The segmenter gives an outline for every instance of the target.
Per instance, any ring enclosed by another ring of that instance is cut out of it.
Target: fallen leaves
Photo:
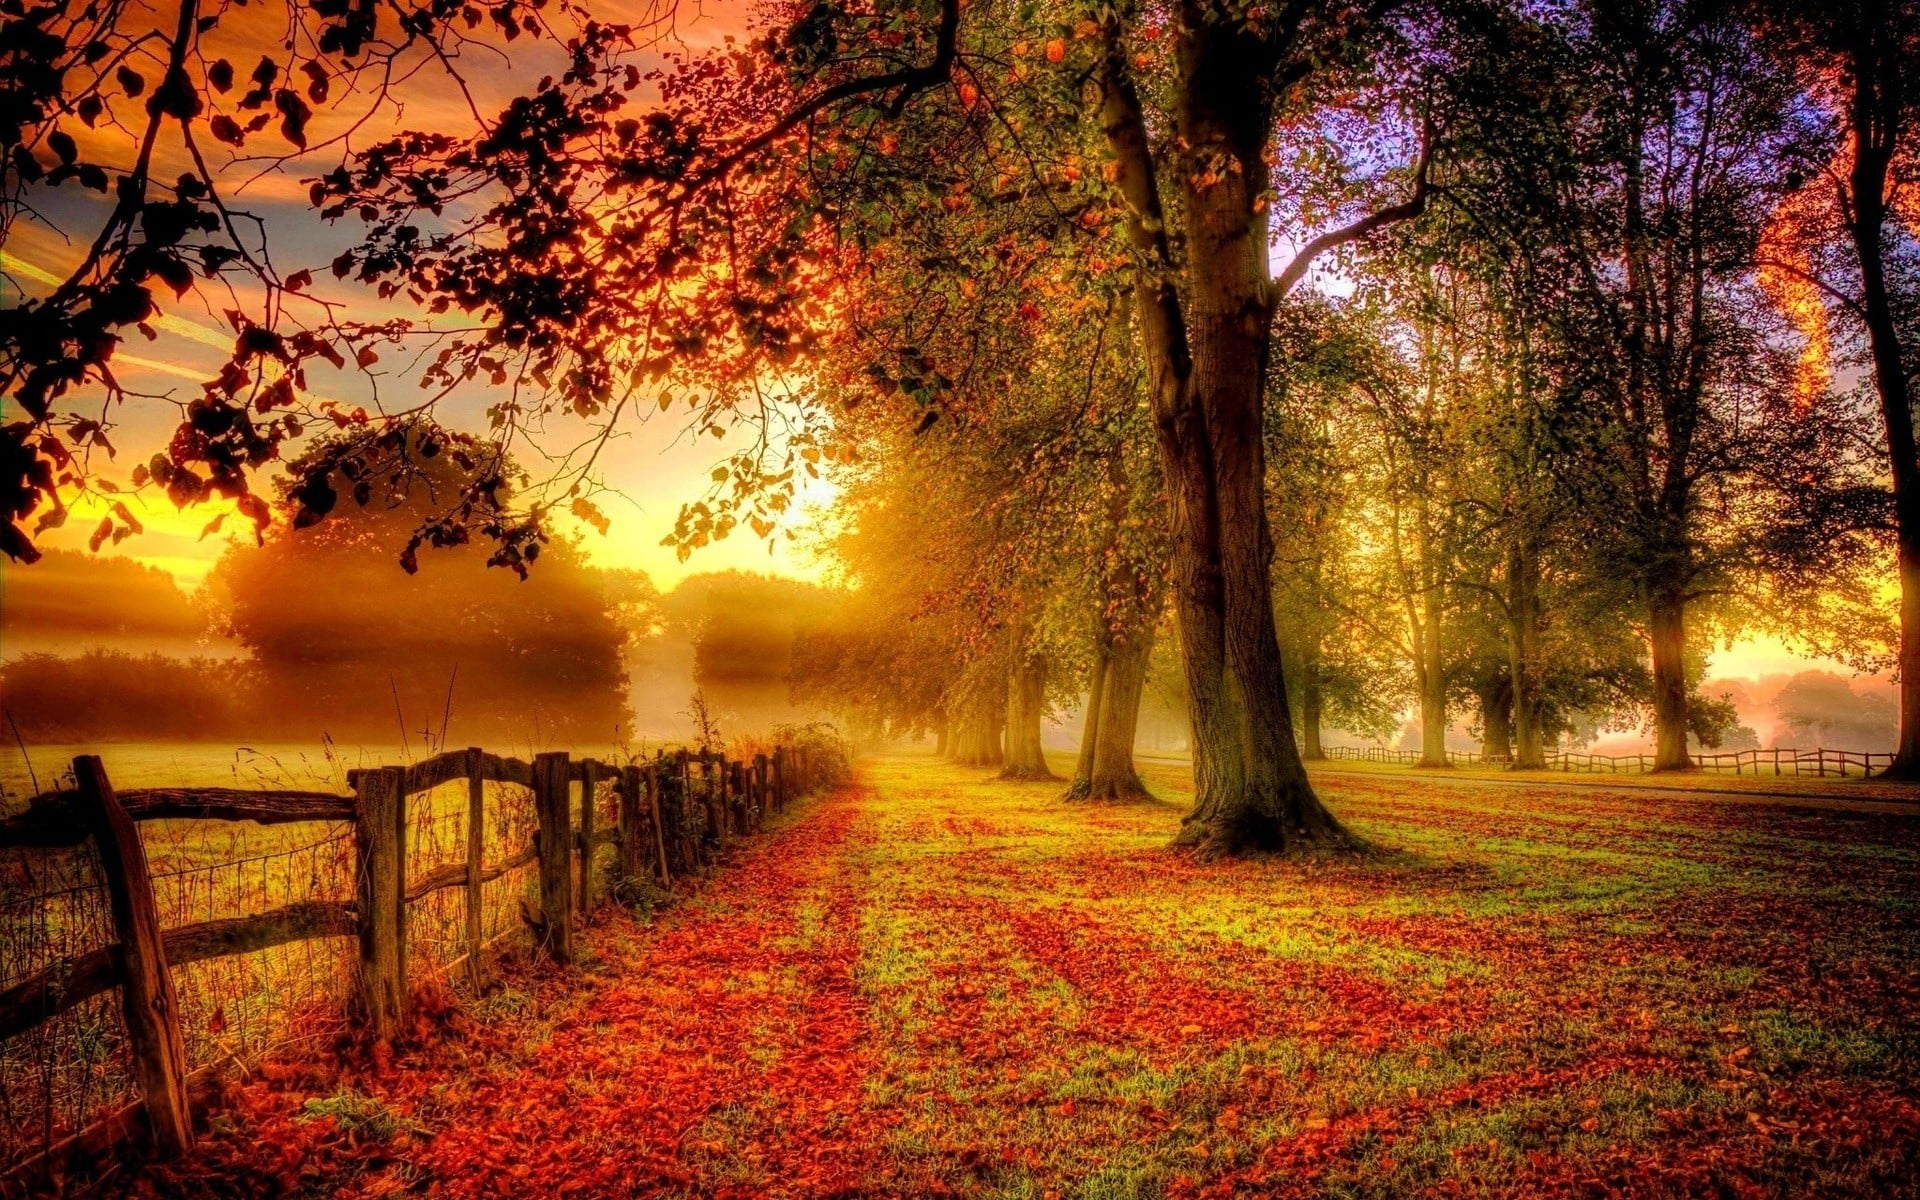
[[[1338,810],[1386,850],[1372,858],[1202,866],[1163,850],[1174,809],[1068,810],[1046,789],[980,784],[965,773],[923,763],[881,763],[871,786],[815,803],[793,827],[753,846],[652,927],[609,917],[587,939],[603,959],[583,973],[515,976],[532,1001],[491,1021],[452,1012],[441,1036],[387,1063],[360,1063],[333,1080],[285,1069],[229,1093],[224,1134],[165,1179],[212,1193],[561,1197],[661,1193],[710,1196],[1077,1195],[1097,1180],[1115,1192],[1176,1197],[1378,1194],[1744,1194],[1892,1190],[1920,1167],[1920,1102],[1911,1070],[1920,997],[1910,950],[1916,826],[1628,796],[1342,780],[1328,789]],[[297,1119],[305,1103],[348,1086],[377,1101],[393,1125]]]

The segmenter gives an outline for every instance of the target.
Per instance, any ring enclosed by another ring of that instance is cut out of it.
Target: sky
[[[660,541],[671,529],[681,504],[703,497],[714,465],[747,440],[745,432],[723,440],[692,437],[676,410],[624,422],[600,459],[608,492],[595,498],[612,523],[605,536],[563,517],[561,529],[581,534],[591,559],[604,565],[643,570],[665,589],[692,572],[741,569],[817,579],[824,565],[802,529],[808,515],[831,503],[832,486],[816,480],[801,494],[795,541],[779,536],[770,544],[741,531],[682,560]],[[165,444],[179,418],[173,403],[189,402],[226,359],[235,338],[219,310],[222,297],[194,293],[168,308],[151,343],[132,337],[114,357],[116,372],[128,389],[161,397],[124,405],[112,415],[120,454],[107,473],[120,476]],[[233,156],[217,170],[230,202],[262,217],[268,248],[283,277],[306,267],[315,277],[309,296],[338,303],[354,318],[422,317],[401,299],[386,303],[355,283],[334,281],[327,264],[352,242],[360,224],[351,217],[329,227],[308,208],[303,179],[332,168],[341,155],[338,148],[311,153],[271,171]],[[71,207],[49,211],[54,225],[22,222],[0,253],[0,304],[52,286],[77,261],[100,218],[67,187],[54,197]],[[199,582],[234,535],[203,532],[222,504],[177,510],[154,488],[125,499],[147,531],[120,545],[120,551],[169,571],[189,590]],[[368,124],[360,143],[403,129],[457,130],[473,125],[464,100],[441,72],[425,69],[393,90],[396,105]],[[556,54],[519,41],[511,59],[482,49],[469,53],[459,65],[484,113],[557,66]],[[316,393],[350,405],[413,404],[418,369],[400,355],[379,367],[378,391],[353,373],[312,380]],[[748,30],[751,6],[743,3],[683,3],[675,13],[675,41],[690,51],[717,45]],[[254,26],[272,16],[270,6],[231,9],[208,56],[224,52],[236,65],[250,61],[278,35]],[[440,417],[455,428],[484,433],[484,410],[499,393],[477,386],[444,402]],[[78,503],[66,527],[43,535],[42,545],[82,548],[110,501]],[[561,454],[579,442],[584,426],[558,422],[517,455],[537,479],[543,453]],[[309,138],[317,147],[361,110],[350,105],[318,112]],[[646,0],[593,6],[599,20],[633,19]],[[166,176],[179,150],[163,144],[156,174]],[[270,132],[254,140],[279,150]]]
[[[674,549],[661,545],[682,504],[705,494],[713,466],[746,437],[694,439],[677,409],[625,423],[601,459],[607,493],[597,499],[613,524],[605,535],[575,525],[593,562],[640,570],[664,590],[691,573],[735,568],[818,580],[830,567],[808,532],[809,518],[832,506],[832,486],[815,481],[802,493],[791,541],[779,536],[771,545],[743,531],[680,560]],[[363,287],[334,280],[326,264],[355,238],[356,220],[327,226],[308,208],[302,179],[332,168],[342,152],[335,146],[268,171],[250,161],[230,161],[219,171],[230,200],[263,218],[269,247],[282,276],[305,267],[314,270],[313,298],[338,302],[354,317],[419,316],[402,302],[381,302]],[[185,403],[226,358],[233,338],[213,298],[192,294],[158,323],[154,342],[129,341],[114,361],[127,387]],[[127,500],[146,530],[118,550],[170,572],[189,590],[198,584],[234,535],[203,532],[218,507],[178,510],[154,493]],[[8,281],[0,286],[0,303],[48,286],[76,260],[93,228],[84,209],[52,214],[67,227],[23,224],[1,252]],[[394,89],[395,106],[370,121],[358,143],[404,128],[458,130],[472,125],[464,100],[441,73],[429,67]],[[510,57],[476,49],[458,64],[482,110],[489,111],[557,65],[553,52],[520,41]],[[676,7],[673,41],[692,51],[718,46],[750,29],[752,4],[682,0]],[[164,444],[178,418],[172,404],[148,399],[114,413],[121,455],[111,469],[122,473]],[[378,394],[357,373],[314,379],[315,390],[349,404],[410,404],[418,368],[399,356],[379,367]],[[1709,675],[1751,677],[1835,664],[1798,658],[1775,638],[1748,638],[1716,651]],[[272,5],[233,9],[221,33],[235,62],[251,61],[262,42],[279,36],[257,22],[276,19]],[[441,418],[456,427],[484,432],[483,413],[494,393],[478,386],[444,403]],[[106,505],[82,502],[65,528],[43,535],[46,545],[82,548]],[[582,427],[555,428],[518,453],[537,477],[542,452],[561,454],[578,440]],[[311,141],[321,144],[357,111],[350,106],[317,115]],[[594,5],[595,17],[605,20],[631,19],[649,0]],[[1340,278],[1316,272],[1313,285],[1339,291]]]

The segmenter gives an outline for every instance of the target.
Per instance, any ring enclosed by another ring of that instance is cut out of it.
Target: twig
[[[396,683],[393,674],[389,671],[389,681],[396,714],[396,719],[401,735],[401,748],[404,756],[410,758],[409,744]]]
[[[452,668],[443,713],[443,720],[439,735],[439,745],[436,751],[443,750],[447,743],[447,731],[450,720],[451,702],[458,671],[457,661]]]
[[[33,788],[33,794],[38,795],[41,791],[37,779],[37,774],[32,766],[30,756],[21,734],[10,710],[0,708],[0,713],[4,713],[8,724],[13,733],[22,754]]]

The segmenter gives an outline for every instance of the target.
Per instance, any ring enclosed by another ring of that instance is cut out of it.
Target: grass
[[[640,918],[610,906],[587,936],[595,957],[571,974],[525,969],[441,1036],[386,1064],[254,1082],[235,1099],[240,1119],[204,1153],[208,1171],[275,1170],[234,1148],[270,1128],[296,1144],[304,1194],[785,1196],[1168,1197],[1231,1195],[1914,1195],[1920,1166],[1920,976],[1914,959],[1920,818],[1631,791],[1437,783],[1406,774],[1325,774],[1323,795],[1375,849],[1370,855],[1202,866],[1164,849],[1186,795],[1177,766],[1147,767],[1164,803],[1109,807],[1060,804],[1057,784],[1005,784],[918,757],[868,763],[861,784],[791,812],[684,901]],[[277,1123],[318,1095],[362,1098],[395,1123],[379,1165],[368,1167],[326,1122]]]

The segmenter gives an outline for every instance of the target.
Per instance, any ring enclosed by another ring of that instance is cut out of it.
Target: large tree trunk
[[[1656,739],[1654,770],[1683,770],[1693,766],[1688,753],[1688,692],[1684,659],[1685,641],[1684,598],[1677,588],[1668,587],[1655,590],[1649,604],[1649,634],[1654,683],[1653,701]]]
[[[1253,210],[1254,194],[1263,186],[1270,103],[1262,100],[1262,65],[1231,22],[1202,20],[1187,12],[1177,28],[1177,122],[1185,153],[1171,176],[1182,181],[1187,289],[1184,298],[1169,273],[1174,267],[1150,144],[1116,27],[1108,30],[1102,121],[1129,210],[1129,233],[1137,253],[1136,299],[1158,445],[1171,510],[1174,588],[1194,735],[1195,803],[1175,840],[1209,857],[1349,840],[1311,789],[1295,743],[1283,682],[1270,588],[1271,540],[1264,503],[1261,413],[1274,297],[1264,219]],[[1215,178],[1198,179],[1200,162],[1233,163]]]
[[[1045,706],[1045,659],[1041,656],[1016,651],[1008,676],[1006,729],[1007,741],[1000,778],[1014,780],[1046,780],[1056,778],[1049,769],[1045,759],[1041,735]]]
[[[1850,174],[1852,198],[1850,232],[1861,270],[1863,311],[1889,455],[1896,527],[1896,563],[1900,594],[1900,640],[1896,664],[1899,681],[1900,709],[1895,758],[1886,775],[1906,779],[1920,778],[1920,462],[1916,458],[1914,419],[1904,353],[1886,279],[1884,258],[1888,173],[1900,132],[1903,98],[1899,94],[1902,49],[1886,23],[1862,17],[1853,56],[1854,95],[1850,113],[1854,144],[1854,160]]]
[[[936,730],[936,739],[935,752],[936,756],[945,758],[947,754],[949,733],[948,724],[943,718]]]
[[[1514,769],[1540,769],[1545,767],[1538,656],[1539,566],[1531,546],[1517,542],[1509,546],[1507,612],[1509,672],[1513,698]]]

